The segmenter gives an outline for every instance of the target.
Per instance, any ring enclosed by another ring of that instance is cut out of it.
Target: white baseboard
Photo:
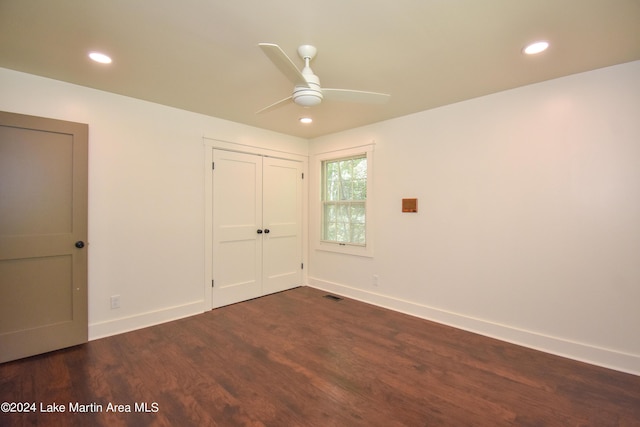
[[[159,310],[147,312],[97,323],[89,324],[89,340],[94,340],[159,324],[202,313],[205,311],[204,301],[198,301],[177,306],[169,307]]]
[[[640,375],[640,355],[627,354],[612,350],[545,335],[455,313],[404,300],[383,295],[315,278],[308,277],[308,286],[378,306],[475,333],[519,345],[548,353],[631,374]]]

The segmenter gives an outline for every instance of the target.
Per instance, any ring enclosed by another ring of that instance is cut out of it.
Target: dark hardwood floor
[[[14,409],[35,402],[36,413],[0,413],[0,426],[152,426],[592,426],[640,426],[640,377],[596,367],[494,340],[348,299],[332,301],[320,290],[305,287],[210,311],[208,313],[88,343],[81,346],[0,365],[0,402],[15,402]],[[62,407],[65,413],[44,412]],[[115,409],[132,412],[111,412]]]

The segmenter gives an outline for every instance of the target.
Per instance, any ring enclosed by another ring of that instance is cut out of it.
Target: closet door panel
[[[263,235],[263,294],[277,292],[295,287],[302,284],[302,241],[301,237],[302,181],[302,167],[300,162],[266,157],[263,162],[263,222],[265,230],[270,230]]]
[[[262,296],[262,235],[256,231],[262,229],[262,157],[254,155],[218,150],[214,150],[213,157],[214,162],[213,181],[213,251],[212,256],[213,286],[212,299],[214,308]]]

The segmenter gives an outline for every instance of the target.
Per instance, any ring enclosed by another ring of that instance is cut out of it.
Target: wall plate
[[[417,198],[403,198],[402,201],[402,212],[407,213],[416,213],[418,212],[417,203]]]

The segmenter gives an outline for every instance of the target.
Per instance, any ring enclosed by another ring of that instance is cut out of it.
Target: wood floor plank
[[[335,301],[324,298],[325,293],[307,286],[234,305],[173,322],[94,341],[75,347],[0,365],[0,402],[35,402],[38,406],[36,413],[0,413],[0,426],[412,426],[640,426],[640,377],[585,364],[484,337],[345,298]],[[66,413],[42,413],[39,408],[54,403],[66,407]],[[69,413],[69,407],[80,404],[100,409],[93,413]],[[108,404],[130,405],[131,413],[108,412]],[[135,412],[136,405],[145,404],[149,412]]]

